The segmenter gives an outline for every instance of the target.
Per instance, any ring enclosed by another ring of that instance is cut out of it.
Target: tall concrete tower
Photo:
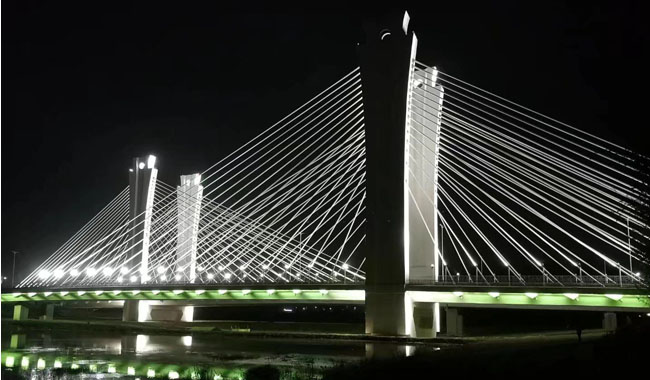
[[[156,157],[152,155],[145,157],[138,157],[133,159],[133,165],[130,171],[130,195],[131,241],[132,247],[127,259],[132,266],[139,269],[139,278],[142,283],[148,282],[148,267],[150,235],[154,196],[157,176]]]
[[[202,178],[200,174],[182,175],[180,184],[177,188],[177,198],[178,214],[176,256],[176,272],[181,274],[191,282],[194,282],[196,275],[196,266],[197,252],[198,234],[203,188],[200,183]]]

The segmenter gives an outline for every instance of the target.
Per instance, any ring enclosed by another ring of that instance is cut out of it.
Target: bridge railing
[[[540,275],[527,275],[518,277],[513,275],[479,276],[456,275],[454,276],[447,276],[436,281],[430,280],[411,280],[408,284],[416,285],[451,286],[455,285],[474,286],[522,287],[527,286],[554,287],[588,287],[611,288],[633,288],[645,285],[640,279],[633,278],[626,276],[581,276],[562,275],[556,276],[548,275],[544,276]]]

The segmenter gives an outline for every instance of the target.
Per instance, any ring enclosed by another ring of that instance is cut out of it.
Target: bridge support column
[[[181,184],[177,189],[178,218],[177,229],[176,264],[176,272],[184,276],[184,278],[193,283],[196,277],[196,263],[199,222],[203,188],[200,184],[201,180],[201,174],[181,175]]]
[[[432,338],[437,336],[438,328],[438,323],[437,325],[439,310],[439,304],[435,303],[414,303],[413,308],[414,336],[420,338]]]
[[[138,311],[140,301],[136,300],[125,300],[123,306],[123,310],[122,321],[129,322],[138,322]]]
[[[54,311],[55,305],[53,304],[47,304],[46,307],[45,314],[43,317],[44,320],[53,320],[54,318]]]
[[[193,321],[194,306],[178,305],[166,305],[163,303],[155,301],[135,300],[127,300],[124,302],[123,315],[123,321],[137,322],[158,321],[178,321],[189,322]]]
[[[605,312],[603,318],[603,329],[607,331],[608,332],[614,332],[617,328],[617,318],[616,313],[610,312]]]
[[[156,160],[156,156],[150,155],[147,157],[133,158],[133,166],[130,170],[130,200],[131,234],[130,241],[132,245],[131,251],[128,255],[127,262],[132,263],[137,267],[133,268],[125,268],[133,273],[136,273],[135,269],[139,271],[140,279],[140,283],[146,283],[149,278],[149,250],[153,204],[157,175],[157,170],[155,166]]]
[[[446,318],[447,336],[463,336],[463,316],[459,314],[459,310],[456,308],[449,308],[449,306],[446,310]]]
[[[27,320],[29,315],[29,309],[24,305],[20,304],[16,304],[14,307],[13,320]]]

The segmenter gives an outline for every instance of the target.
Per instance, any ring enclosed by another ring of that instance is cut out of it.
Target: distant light
[[[293,309],[289,308],[283,308],[283,311],[286,312],[293,312]]]
[[[222,380],[222,376],[219,374],[215,374],[213,378],[213,380]]]
[[[267,292],[270,296],[271,295],[275,293],[275,290],[273,289],[268,289]]]
[[[86,271],[87,276],[91,277],[95,276],[97,272],[95,268],[91,267],[89,268],[87,268]]]
[[[137,281],[138,277],[137,279],[137,276],[133,275],[130,278],[130,282],[132,282],[132,283]]]
[[[23,369],[27,369],[29,366],[29,357],[25,356],[23,356],[21,360],[21,366]]]
[[[116,367],[113,365],[109,365],[108,368],[108,373],[116,373]]]
[[[175,371],[170,371],[168,375],[168,376],[170,380],[174,380],[179,378],[179,373]]]
[[[50,272],[46,270],[40,270],[38,275],[39,277],[39,278],[43,279],[43,280],[48,278],[50,276]]]
[[[578,299],[579,295],[580,294],[574,293],[564,293],[564,295],[568,298],[572,300],[574,300]]]
[[[62,368],[62,362],[59,360],[55,360],[54,363],[53,367],[56,368]]]
[[[328,290],[324,289],[321,289],[320,292],[321,295],[325,295],[328,294]]]
[[[293,289],[293,293],[296,294],[296,295],[301,293],[301,290],[299,289]]]
[[[157,268],[157,272],[160,274],[161,274],[165,273],[166,269],[166,268],[160,266],[160,267]]]
[[[103,294],[103,291],[102,290],[99,290],[95,291],[96,296],[97,295],[99,295]]]
[[[128,367],[127,370],[127,375],[134,376],[135,374],[135,368],[133,367]]]
[[[166,275],[162,275],[161,277],[160,275],[160,280],[163,281],[167,281],[167,277]]]
[[[147,161],[147,165],[148,169],[154,169],[156,161],[156,156],[152,155],[149,155]]]
[[[151,278],[150,276],[145,274],[146,275],[141,276],[143,282],[149,281]]]
[[[148,369],[146,374],[148,378],[152,378],[155,377],[155,371],[152,369]]]
[[[288,269],[292,266],[289,264],[285,264],[284,267],[286,269]]]
[[[52,293],[53,292],[51,292],[47,291],[49,292],[45,292],[42,294],[46,297],[50,296]]]
[[[45,368],[46,364],[44,359],[40,358],[39,358],[37,362],[37,368],[42,370],[43,369]]]
[[[246,270],[246,266],[243,265],[238,268],[242,271]]]
[[[219,289],[221,290],[218,290],[218,293],[221,295],[225,294],[226,292],[227,294],[227,290],[223,289]]]
[[[214,274],[212,273],[208,273],[207,276],[208,279],[210,280],[214,279]]]
[[[642,276],[641,275],[641,274],[642,273],[638,272],[634,274],[638,277]]]
[[[192,346],[192,336],[188,335],[189,336],[184,336],[182,337],[182,341],[183,345],[188,347]]]
[[[54,277],[58,279],[62,278],[64,276],[65,272],[64,270],[59,268],[54,271]]]
[[[133,172],[133,169],[131,168],[129,168],[129,172]]]
[[[220,265],[219,264],[218,269],[219,271],[223,271],[224,269],[224,267]]]
[[[123,267],[120,269],[120,273],[123,274],[127,274],[129,273],[129,269],[125,267]]]
[[[198,295],[200,295],[204,293],[205,291],[206,290],[198,289],[200,290],[195,290],[195,294]]]
[[[224,276],[225,279],[227,280],[231,278],[231,273],[226,273]]]
[[[197,269],[197,271],[203,271],[204,269],[204,267],[203,266],[199,266],[195,269]]]
[[[173,290],[172,292],[177,295],[178,295],[184,292],[183,290]]]
[[[121,276],[120,275],[117,279],[118,284],[119,283],[122,283],[123,281],[123,277]]]
[[[611,299],[615,301],[620,301],[623,297],[623,295],[619,294],[605,294],[606,297]]]
[[[140,169],[144,169],[145,168],[145,164],[144,162],[140,162],[138,165],[139,170]]]
[[[498,298],[500,295],[500,293],[498,292],[488,292],[489,295],[494,298]]]
[[[13,367],[15,362],[15,358],[12,356],[7,356],[5,364],[8,367]]]
[[[27,295],[30,297],[32,297],[36,295],[38,293],[34,292],[29,292]]]
[[[314,264],[313,262],[309,264],[308,263],[308,268],[313,268]]]
[[[457,297],[462,297],[464,293],[461,291],[455,291],[451,293],[453,294],[453,295]]]
[[[78,296],[82,296],[87,292],[83,291],[78,291],[77,294]]]
[[[346,270],[349,268],[349,265],[346,263],[345,262],[342,266],[343,269]]]
[[[180,281],[182,277],[180,274],[176,274],[174,277],[176,281]]]
[[[537,298],[538,294],[539,293],[531,292],[526,292],[525,295],[530,298],[533,299]]]
[[[269,265],[267,264],[265,264],[261,267],[265,270],[269,269]]]
[[[70,292],[66,291],[61,291],[60,294],[61,296],[65,296]]]
[[[114,272],[113,268],[109,267],[105,267],[103,270],[103,274],[107,277],[110,277],[113,273]]]
[[[248,289],[243,289],[242,292],[243,295],[246,295],[250,293],[250,290]]]

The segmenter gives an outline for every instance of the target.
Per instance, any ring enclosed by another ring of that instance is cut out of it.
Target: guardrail
[[[612,288],[631,288],[644,287],[647,285],[640,279],[620,276],[576,276],[566,275],[554,276],[549,274],[545,276],[537,275],[514,276],[516,275],[479,276],[454,275],[441,278],[437,281],[429,280],[411,280],[408,284],[415,285],[448,286],[456,285],[475,286],[485,286],[516,287],[529,286],[552,287],[589,287]]]

